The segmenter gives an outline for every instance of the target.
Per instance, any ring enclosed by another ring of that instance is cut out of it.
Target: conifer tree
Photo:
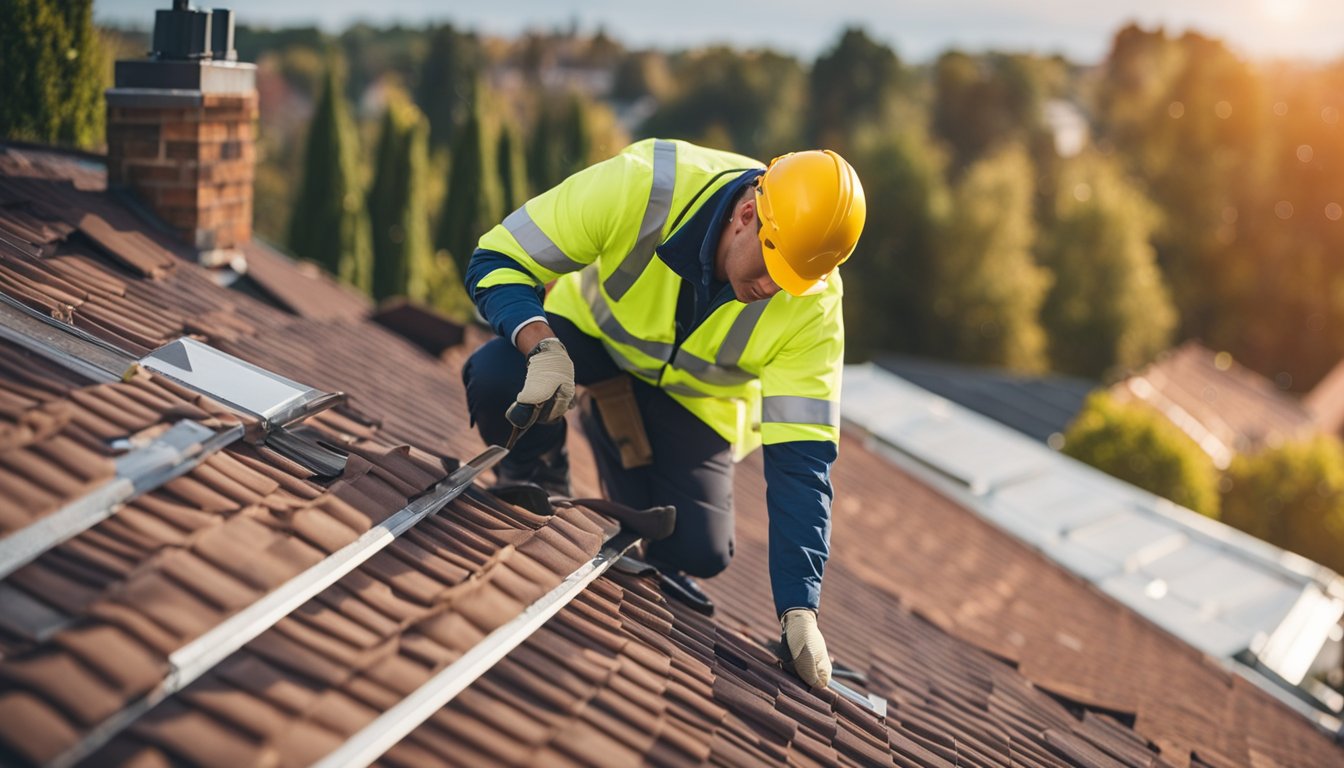
[[[495,138],[483,110],[483,90],[478,84],[466,120],[456,133],[451,154],[452,160],[448,189],[435,242],[437,247],[449,253],[459,274],[465,274],[467,265],[481,235],[501,221],[504,213],[496,164]]]
[[[365,292],[371,289],[372,248],[369,223],[364,196],[360,187],[357,160],[357,136],[348,112],[334,61],[328,68],[308,136],[303,173],[290,225],[289,248],[297,256],[315,261],[348,283]]]
[[[0,73],[5,73],[0,91],[0,137],[91,148],[103,141],[102,50],[92,22],[92,0],[5,0],[0,3]]]
[[[507,214],[524,204],[529,197],[527,170],[521,143],[514,129],[508,123],[501,127],[497,149],[497,162],[498,172],[501,183],[503,211]]]
[[[429,52],[420,71],[416,100],[430,123],[430,145],[435,149],[447,148],[469,110],[473,81],[481,67],[480,43],[474,34],[461,32],[448,24],[436,27],[429,33]]]
[[[589,164],[593,143],[589,106],[579,93],[571,93],[562,100],[548,98],[543,101],[527,155],[527,171],[534,190],[543,191],[552,187]]]
[[[368,199],[368,208],[373,237],[373,268],[372,291],[375,300],[400,295],[423,301],[428,299],[432,281],[432,251],[429,235],[428,213],[425,204],[425,172],[428,162],[426,120],[418,108],[403,97],[390,100],[384,119],[376,158],[377,164]]]

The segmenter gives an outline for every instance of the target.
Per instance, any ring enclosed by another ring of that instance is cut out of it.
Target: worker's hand
[[[793,662],[794,671],[808,686],[825,687],[830,681],[832,673],[832,663],[823,637],[817,625],[817,615],[813,610],[801,608],[787,610],[781,620],[785,647]]]
[[[523,389],[517,394],[516,403],[541,409],[536,420],[541,423],[551,422],[563,417],[573,403],[575,392],[575,376],[574,367],[565,347],[558,338],[551,337],[540,340],[527,356],[527,370]]]

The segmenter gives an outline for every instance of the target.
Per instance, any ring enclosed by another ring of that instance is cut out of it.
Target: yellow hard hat
[[[762,224],[759,234],[768,273],[781,288],[796,297],[822,292],[830,274],[852,254],[866,221],[866,199],[857,173],[840,155],[830,150],[809,150],[784,155],[773,160],[759,182],[756,192],[757,212]]]

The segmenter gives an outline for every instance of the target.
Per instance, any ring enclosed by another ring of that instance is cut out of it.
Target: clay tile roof
[[[1280,391],[1272,382],[1226,357],[1220,359],[1217,353],[1191,341],[1167,353],[1142,371],[1114,385],[1113,390],[1123,398],[1144,400],[1167,413],[1189,414],[1202,430],[1233,454],[1257,449],[1278,441],[1300,438],[1315,431],[1316,426],[1311,412],[1296,400]],[[1182,423],[1179,414],[1172,419]]]
[[[156,696],[177,654],[390,517],[484,448],[467,424],[458,368],[469,350],[459,344],[438,359],[356,313],[323,317],[286,312],[216,282],[185,260],[140,272],[72,228],[0,205],[0,229],[17,242],[0,255],[0,292],[136,356],[183,333],[312,388],[349,393],[347,403],[307,419],[307,428],[349,454],[339,477],[321,479],[264,446],[235,441],[0,580],[0,765],[41,764],[79,744],[101,723],[125,724],[88,756],[91,764],[305,765],[326,756],[594,557],[616,524],[581,506],[540,517],[474,487],[332,583],[295,604],[171,696]],[[721,607],[713,621],[668,601],[651,579],[609,572],[378,759],[384,765],[574,764],[1155,765],[1327,765],[1342,753],[1302,718],[846,438],[836,473],[834,544],[821,620],[835,657],[867,678],[853,687],[889,701],[885,719],[828,689],[809,691],[780,668],[769,645],[778,634],[764,577],[767,533],[759,457],[744,463],[737,479],[738,555],[726,574],[707,583]],[[26,351],[20,340],[0,344],[0,537],[105,481],[116,438],[151,434],[172,418],[222,427],[219,405],[143,371],[120,382],[93,383]],[[0,181],[21,174],[94,195],[109,212],[121,204],[91,183],[86,157],[0,147]],[[591,457],[574,445],[578,489],[596,492]]]
[[[1323,432],[1344,436],[1344,361],[1340,361],[1304,398],[1303,403],[1312,415]]]

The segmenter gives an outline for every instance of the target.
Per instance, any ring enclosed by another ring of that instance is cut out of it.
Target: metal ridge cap
[[[437,673],[401,701],[385,711],[316,764],[316,768],[364,767],[376,760],[493,667],[513,650],[528,639],[553,616],[569,604],[639,541],[638,535],[622,531],[609,539],[593,559],[584,563],[549,592],[528,606],[516,617],[489,633],[458,659]]]
[[[508,452],[504,448],[492,446],[399,510],[336,552],[320,561],[169,655],[169,672],[155,688],[104,720],[48,764],[54,768],[71,766],[85,759],[158,704],[186,686],[377,553],[425,517],[438,511],[468,488],[482,471],[492,466]]]
[[[120,505],[192,470],[204,460],[242,437],[244,429],[239,424],[217,433],[193,421],[180,420],[152,442],[116,458],[117,474],[113,479],[55,511],[0,539],[0,580],[46,552],[112,516]]]

